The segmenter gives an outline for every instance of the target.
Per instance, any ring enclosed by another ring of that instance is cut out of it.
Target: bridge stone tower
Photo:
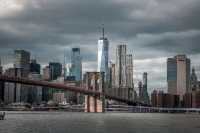
[[[100,96],[85,96],[85,112],[93,112],[98,113],[105,112],[105,104],[104,87],[104,72],[88,72],[87,71],[85,79],[86,78],[85,84],[86,82],[86,87],[88,90],[100,92]]]

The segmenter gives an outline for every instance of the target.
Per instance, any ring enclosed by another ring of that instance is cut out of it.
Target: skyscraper
[[[147,72],[144,72],[143,75],[143,87],[146,91],[147,89]]]
[[[144,72],[143,75],[143,96],[144,94],[143,99],[146,104],[150,103],[149,102],[149,97],[147,87],[148,89],[147,83],[147,79],[148,81],[147,76],[147,72]]]
[[[0,104],[2,100],[3,102],[4,100],[4,82],[0,81]],[[3,70],[1,64],[1,58],[0,60],[0,76],[3,72]]]
[[[115,64],[111,64],[110,73],[110,81],[111,87],[114,87],[115,85],[115,80],[116,76],[115,75],[116,71],[115,73]]]
[[[14,66],[15,68],[19,68],[25,70],[29,70],[30,66],[30,53],[28,51],[22,50],[16,50],[14,51],[15,57],[15,61]]]
[[[143,97],[143,89],[142,82],[140,80],[138,83],[139,96],[139,100],[141,101]]]
[[[43,69],[43,80],[48,80],[46,81],[50,80],[50,70],[49,66],[45,66]]]
[[[50,76],[50,80],[55,80],[59,77],[61,76],[62,72],[62,64],[57,62],[50,62],[49,65]]]
[[[28,102],[34,104],[32,103],[37,103],[37,104],[41,103],[42,99],[42,87],[40,86],[28,86]],[[35,72],[31,73],[30,73],[28,77],[29,79],[34,80],[41,80],[41,75],[38,73],[33,73]]]
[[[1,58],[0,60],[0,75],[3,73],[3,69],[1,63]]]
[[[182,100],[182,96],[188,91],[189,91],[190,77],[190,59],[187,58],[186,55],[178,55],[173,58],[168,58],[167,61],[167,75],[168,89],[168,93],[173,94],[175,94],[180,95],[180,99]]]
[[[76,81],[81,81],[82,79],[82,59],[80,53],[80,48],[72,48],[71,57],[71,66],[70,70],[71,76],[74,76]]]
[[[35,73],[40,74],[40,67],[41,69],[40,63],[39,65],[35,59],[32,59],[30,65],[30,71],[31,73]]]
[[[134,84],[133,83],[133,56],[130,54],[129,53],[126,57],[126,83],[128,88],[133,88]]]
[[[141,81],[138,83],[139,93],[139,100],[144,103],[147,104],[149,104],[149,97],[147,87],[147,72],[144,72],[143,75],[143,84]]]
[[[198,87],[198,81],[196,73],[194,68],[192,68],[192,73],[190,79],[190,91],[196,91]]]
[[[126,45],[119,45],[117,46],[116,55],[116,68],[115,73],[116,71],[115,77],[116,75],[115,81],[116,79],[115,83],[116,87],[126,87]]]
[[[16,90],[16,84],[14,83],[5,82],[5,84],[4,89],[5,87],[4,92],[4,101],[6,104],[16,102],[16,93],[17,95]],[[5,71],[4,75],[14,77],[16,76],[16,69],[14,68],[10,68],[6,70]]]
[[[103,35],[102,36],[98,41],[98,66],[97,71],[100,72],[104,72],[105,74],[105,80],[108,81],[109,79],[109,75],[108,71],[109,72],[108,64],[108,60],[109,52],[108,54],[109,50],[109,43],[108,39],[104,37],[104,27],[102,30]]]
[[[30,71],[30,52],[23,50],[16,50],[14,51],[15,57],[15,61],[14,66],[15,76],[22,78],[23,76],[23,78],[27,78]],[[27,87],[26,85],[18,84],[16,84],[15,93],[15,99],[14,97],[15,102],[27,102],[28,98],[28,91],[26,87]]]

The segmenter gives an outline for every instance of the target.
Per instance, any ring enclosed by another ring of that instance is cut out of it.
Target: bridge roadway
[[[95,91],[91,90],[87,90],[87,89],[83,87],[69,86],[68,86],[64,84],[48,82],[48,81],[37,80],[33,80],[25,78],[12,77],[8,76],[0,75],[0,81],[7,82],[23,84],[28,85],[39,86],[58,89],[69,91],[80,93],[87,95],[100,97],[102,95],[102,92]],[[121,97],[112,96],[108,94],[103,94],[104,95],[106,99],[111,99],[119,102],[126,103],[130,105],[136,105],[137,103],[133,101],[127,99],[119,98]]]

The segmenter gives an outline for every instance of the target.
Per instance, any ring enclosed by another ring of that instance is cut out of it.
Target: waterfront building
[[[180,107],[179,104],[179,95],[175,95],[167,93],[165,93],[162,91],[158,91],[154,90],[151,95],[151,103],[153,107],[160,107],[169,108],[173,108]]]
[[[49,65],[49,81],[56,82],[57,82],[60,77],[61,77],[62,73],[62,64],[57,62],[50,62]],[[43,88],[43,94],[44,92],[43,99],[50,101],[48,100],[53,100],[53,94],[58,91],[56,90],[58,89],[52,88],[50,88],[46,89],[48,88]],[[48,71],[48,68],[47,69]]]
[[[16,101],[16,84],[14,83],[5,82],[4,91],[4,103],[7,104],[12,103]],[[8,68],[10,69],[6,69],[4,75],[6,76],[10,76],[14,77],[16,76],[16,72],[15,68]]]
[[[65,93],[61,92],[56,92],[58,93],[54,93],[53,96],[53,101],[58,104],[62,104],[66,103]]]
[[[152,107],[157,107],[157,92],[158,94],[157,90],[153,90],[153,92],[151,94],[151,103]]]
[[[49,65],[50,76],[50,80],[55,80],[62,75],[62,64],[57,62],[50,62]]]
[[[40,86],[27,86],[28,90],[28,103],[37,104],[41,103],[42,101],[42,87]],[[36,73],[30,73],[28,77],[29,79],[34,80],[38,80],[38,81],[42,79],[42,76],[40,74]]]
[[[44,68],[43,69],[43,80],[50,81],[56,81],[62,74],[62,64],[55,62],[50,62],[49,65]],[[53,99],[53,93],[56,92],[56,89],[52,88],[48,88],[44,87],[42,89],[42,100],[44,101],[48,101]]]
[[[65,94],[66,102],[68,103],[79,104],[83,104],[84,100],[84,95],[83,94],[69,91],[68,90]],[[78,82],[74,79],[76,78],[70,77],[72,78],[68,77],[68,79],[64,81],[64,85],[65,84],[68,86],[77,86],[81,87],[82,83],[81,85],[81,82]]]
[[[72,48],[71,57],[71,62],[70,75],[75,77],[76,82],[77,81],[81,81],[82,79],[82,58],[80,52],[80,48]]]
[[[108,64],[109,56],[108,58],[109,54],[109,42],[107,38],[105,37],[104,36],[104,28],[101,30],[103,30],[102,33],[103,33],[102,37],[98,40],[98,60],[97,58],[98,62],[98,66],[97,71],[100,72],[104,72],[105,76],[105,81],[107,82],[109,79],[109,75],[108,71],[109,72]]]
[[[45,66],[43,69],[42,79],[46,81],[50,81],[50,70],[49,66]],[[50,88],[44,87],[42,89],[42,101],[44,101],[48,102],[50,100],[49,95],[49,89]]]
[[[31,73],[35,73],[40,74],[40,70],[41,68],[40,63],[39,65],[35,59],[32,59],[30,63],[30,71]]]
[[[184,98],[183,96],[183,101],[184,107],[189,108],[200,108],[200,92],[198,89],[197,91],[193,91],[185,93]]]
[[[190,59],[187,58],[186,55],[178,55],[173,58],[168,58],[167,61],[167,75],[168,89],[168,93],[176,95],[180,95],[181,96],[180,98],[181,102],[183,100],[183,96],[187,91],[188,93],[190,86],[189,88],[190,82]]]
[[[4,82],[0,81],[0,103],[3,102],[4,102]]]
[[[15,57],[14,67],[15,69],[15,76],[21,78],[27,78],[30,71],[30,52],[23,50],[16,50],[14,51]],[[28,100],[28,91],[26,87],[26,85],[18,84],[16,84],[15,95],[15,102],[27,102]]]
[[[110,63],[109,70],[109,90],[104,90],[107,91],[105,92],[114,96],[117,96],[117,90],[115,86],[115,64],[114,63]]]

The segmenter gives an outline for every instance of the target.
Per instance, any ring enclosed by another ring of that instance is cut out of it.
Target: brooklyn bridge
[[[87,72],[86,75],[86,80],[83,86],[81,87],[75,86],[71,86],[59,83],[54,83],[46,81],[38,80],[33,80],[26,78],[13,77],[2,75],[0,75],[0,81],[5,82],[15,83],[34,86],[39,86],[47,88],[53,88],[62,90],[75,92],[77,93],[81,93],[85,95],[85,112],[104,112],[105,110],[105,99],[113,100],[118,102],[125,103],[129,105],[136,105],[141,104],[135,101],[123,98],[118,96],[112,95],[106,92],[105,89],[107,89],[105,84],[104,81],[104,73],[98,72]]]

